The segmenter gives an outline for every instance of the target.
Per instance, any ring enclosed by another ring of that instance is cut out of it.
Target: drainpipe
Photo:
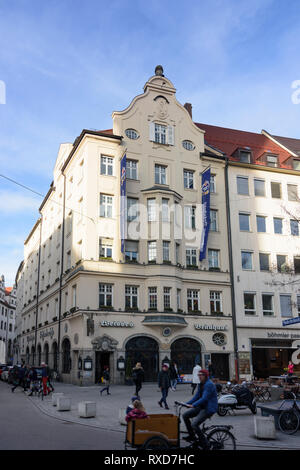
[[[57,371],[59,374],[60,370],[60,353],[61,347],[60,349],[61,335],[61,328],[62,294],[62,287],[64,268],[64,252],[65,230],[65,211],[66,189],[66,176],[65,176],[62,171],[62,175],[64,179],[63,200],[63,209],[62,226],[62,230],[61,257],[61,269],[60,273],[59,296],[59,307],[58,330],[58,334],[57,357]]]
[[[37,337],[38,321],[38,317],[39,297],[40,275],[40,271],[41,253],[42,230],[42,228],[43,216],[41,212],[40,215],[41,215],[40,222],[40,239],[39,243],[38,260],[38,266],[37,281],[36,302],[36,311],[35,332],[35,342],[33,358],[33,365],[35,365],[35,361],[37,345]]]
[[[230,270],[231,292],[232,317],[233,329],[234,352],[235,366],[235,372],[236,380],[239,380],[239,369],[238,346],[238,339],[237,332],[236,315],[235,288],[233,262],[232,238],[231,227],[230,207],[229,194],[228,169],[228,158],[226,155],[225,172],[225,186],[226,206],[227,222],[228,238],[229,260]]]

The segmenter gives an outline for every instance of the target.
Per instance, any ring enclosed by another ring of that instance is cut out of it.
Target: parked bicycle
[[[283,433],[291,435],[295,433],[299,430],[300,416],[300,409],[297,403],[296,395],[292,392],[288,392],[293,396],[293,402],[291,407],[282,411],[279,416],[278,423],[280,429]],[[284,404],[292,400],[283,400],[280,406],[281,409]]]

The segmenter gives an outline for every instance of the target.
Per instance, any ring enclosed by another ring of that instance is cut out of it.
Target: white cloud
[[[26,196],[22,195],[19,193],[15,193],[11,191],[2,190],[0,193],[0,213],[10,215],[8,214],[13,214],[26,211],[28,214],[28,211],[32,212],[37,211],[42,202],[42,198]]]

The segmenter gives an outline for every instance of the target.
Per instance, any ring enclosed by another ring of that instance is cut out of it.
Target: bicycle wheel
[[[207,438],[211,445],[212,450],[236,450],[236,443],[235,438],[231,432],[226,429],[222,428],[217,428],[213,430],[207,435]]]
[[[279,427],[282,432],[290,435],[296,433],[299,428],[299,414],[295,411],[292,409],[288,410],[286,410],[282,411],[279,417],[278,422]]]
[[[153,436],[146,440],[142,447],[143,450],[165,450],[169,449],[169,445],[166,439],[163,438],[158,436]]]
[[[228,410],[229,409],[225,406],[219,405],[218,406],[217,414],[220,416],[225,416],[227,414]]]

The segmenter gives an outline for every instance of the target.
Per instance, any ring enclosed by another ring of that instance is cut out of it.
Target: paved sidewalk
[[[35,396],[27,398],[44,413],[56,419],[81,424],[87,426],[118,432],[125,433],[125,426],[120,424],[119,419],[119,410],[128,406],[130,399],[134,394],[134,387],[118,385],[110,388],[111,395],[107,395],[105,391],[101,397],[100,392],[101,387],[97,386],[81,387],[75,385],[55,383],[55,392],[62,392],[67,396],[71,397],[71,411],[59,412],[52,404],[52,400],[51,395],[43,400]],[[236,415],[221,417],[215,414],[211,420],[211,424],[229,424],[233,426],[233,433],[237,440],[237,449],[300,449],[300,431],[290,437],[278,431],[276,440],[259,440],[254,437],[254,417],[249,410],[236,411]],[[140,393],[141,399],[148,413],[174,413],[174,400],[187,401],[191,396],[191,389],[190,385],[178,385],[176,392],[169,391],[168,403],[170,408],[170,411],[158,407],[158,401],[161,396],[156,384],[145,383]],[[81,401],[92,401],[96,402],[97,410],[97,416],[94,418],[78,418],[78,403]],[[260,415],[260,409],[257,414]]]

